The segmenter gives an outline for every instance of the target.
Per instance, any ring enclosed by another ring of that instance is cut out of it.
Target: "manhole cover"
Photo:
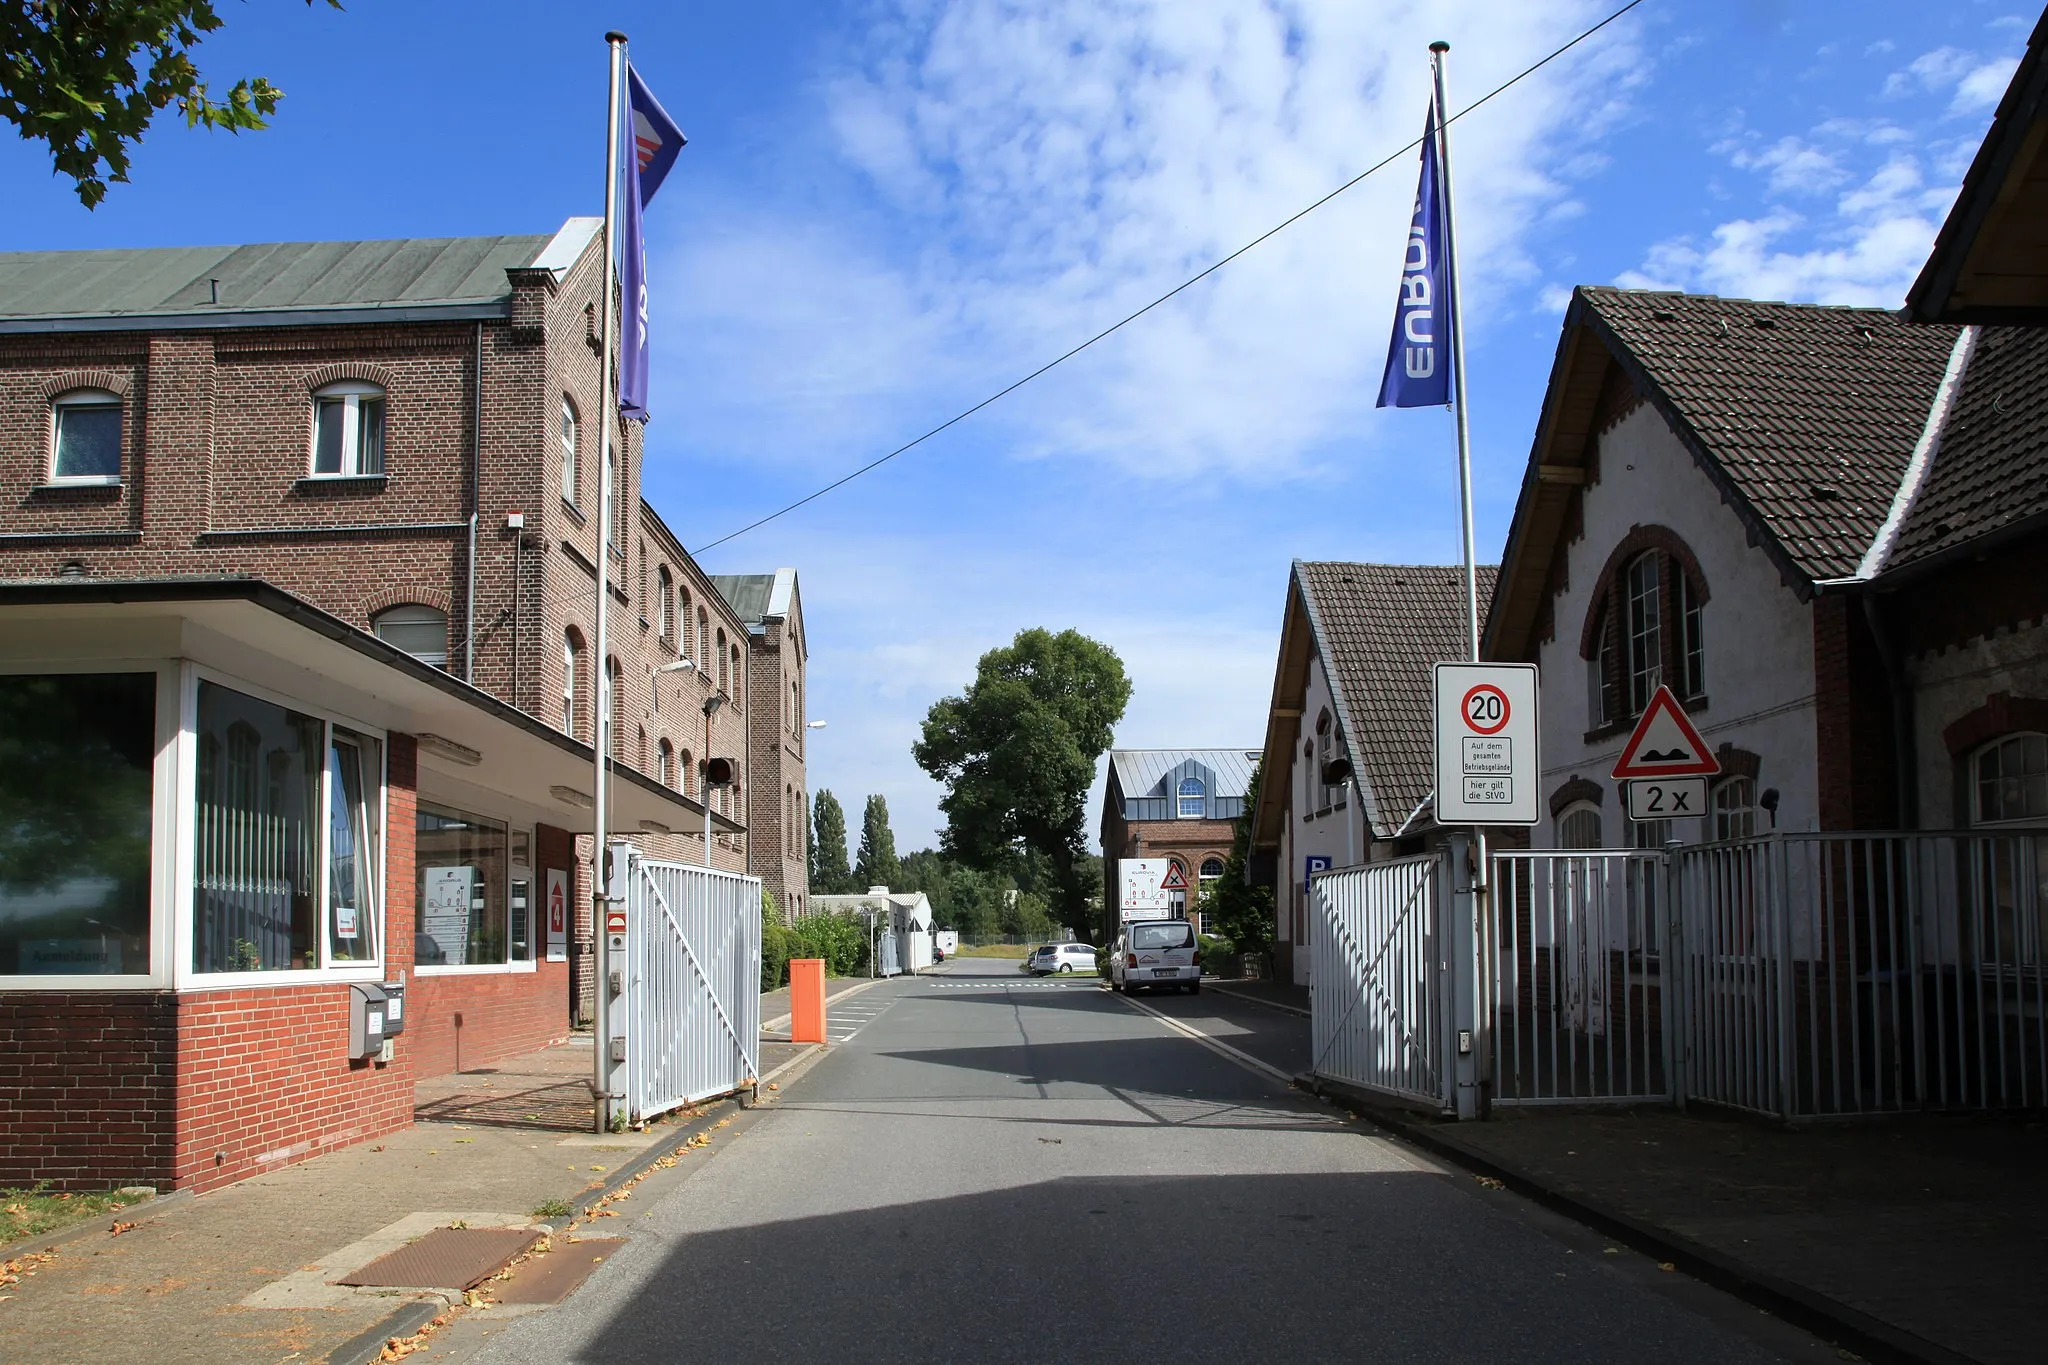
[[[335,1283],[358,1287],[425,1287],[464,1290],[474,1287],[541,1238],[541,1230],[517,1228],[445,1228],[436,1230],[372,1262]]]
[[[557,1240],[549,1253],[531,1257],[515,1269],[505,1281],[493,1287],[493,1297],[502,1304],[549,1304],[559,1302],[580,1285],[606,1259],[625,1245],[622,1238],[594,1238],[581,1240]]]

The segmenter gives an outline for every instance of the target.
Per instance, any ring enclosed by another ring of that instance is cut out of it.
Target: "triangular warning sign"
[[[1612,769],[1612,778],[1623,779],[1681,776],[1710,776],[1719,772],[1719,765],[1698,731],[1667,686],[1660,684]]]
[[[1171,863],[1160,884],[1160,889],[1164,891],[1170,891],[1174,890],[1185,891],[1188,887],[1179,863]]]

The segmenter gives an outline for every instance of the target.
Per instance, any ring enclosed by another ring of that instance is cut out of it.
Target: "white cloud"
[[[2019,63],[2017,58],[1998,58],[1973,68],[1958,81],[1949,112],[1959,115],[1987,113],[1994,109],[2008,87]]]
[[[682,243],[675,254],[701,349],[679,359],[713,395],[706,423],[740,441],[773,432],[777,458],[843,466],[858,443],[933,417],[934,389],[971,400],[1055,355],[1278,222],[1419,131],[1427,83],[1426,41],[1444,35],[1455,43],[1453,102],[1470,101],[1595,14],[1588,1],[1361,7],[1347,0],[1300,0],[1251,8],[1232,0],[1054,0],[1028,9],[988,0],[887,5],[859,60],[819,82],[837,170],[860,176],[837,214],[807,200],[789,211],[828,226],[794,229],[763,217]],[[1330,433],[1357,427],[1370,407],[1417,169],[1412,152],[1337,200],[989,415],[1016,456],[1081,460],[1160,480],[1211,470],[1274,478],[1304,473]],[[1538,284],[1528,236],[1579,211],[1566,181],[1599,170],[1598,141],[1646,70],[1625,24],[1456,127],[1456,158],[1471,317],[1508,317]],[[804,298],[754,312],[753,300],[802,291]]]
[[[1966,116],[1987,113],[1997,104],[2018,65],[2018,58],[2010,56],[1986,57],[1951,46],[1944,46],[1923,54],[1903,69],[1892,72],[1886,80],[1885,95],[1896,98],[1915,94],[1953,92],[1947,112],[1952,116]]]
[[[1788,135],[1765,147],[1753,151],[1737,147],[1730,149],[1729,160],[1738,168],[1767,171],[1770,189],[1776,193],[1813,194],[1822,193],[1839,185],[1847,176],[1835,157],[1819,147],[1796,136]]]

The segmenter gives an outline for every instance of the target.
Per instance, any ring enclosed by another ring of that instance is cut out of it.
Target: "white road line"
[[[1117,998],[1130,1007],[1155,1017],[1175,1031],[1207,1047],[1234,1062],[1291,1087],[1293,1077],[1259,1059],[1226,1044],[1177,1019],[1132,998],[1126,993],[1117,993]]]

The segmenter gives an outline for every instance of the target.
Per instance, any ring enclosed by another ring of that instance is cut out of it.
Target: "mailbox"
[[[384,1037],[389,1038],[402,1033],[405,1028],[405,1014],[404,1009],[407,986],[402,980],[397,982],[387,981],[381,986],[385,996]]]
[[[380,1057],[387,1036],[386,1027],[387,998],[384,987],[374,984],[356,984],[351,986],[349,1056],[353,1061]]]

